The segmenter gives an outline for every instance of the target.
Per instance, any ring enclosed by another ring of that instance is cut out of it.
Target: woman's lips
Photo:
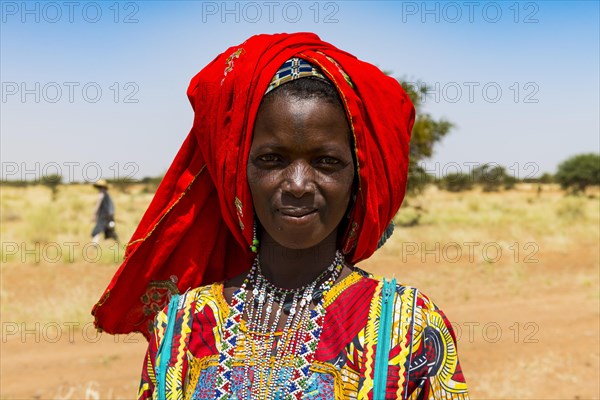
[[[316,211],[316,209],[314,208],[298,207],[287,207],[283,208],[279,208],[278,211],[283,214],[288,216],[297,217],[301,217],[307,215]]]
[[[317,216],[317,209],[297,208],[279,208],[278,211],[282,219],[291,223],[298,224],[302,224],[306,223],[310,221]]]

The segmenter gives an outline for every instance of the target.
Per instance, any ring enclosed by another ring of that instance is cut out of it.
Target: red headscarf
[[[349,262],[356,263],[367,258],[376,250],[379,239],[401,205],[406,188],[410,134],[414,120],[414,108],[409,98],[396,80],[384,74],[376,67],[340,50],[311,33],[256,35],[221,54],[192,79],[187,93],[195,113],[194,125],[165,176],[128,246],[123,263],[92,312],[98,328],[113,334],[139,331],[146,335],[156,312],[166,304],[168,294],[233,277],[250,268],[254,255],[250,250],[253,236],[254,210],[245,172],[255,118],[262,98],[273,76],[284,62],[293,57],[303,58],[319,68],[336,87],[342,100],[354,137],[359,186],[349,224],[342,241],[342,250]]]

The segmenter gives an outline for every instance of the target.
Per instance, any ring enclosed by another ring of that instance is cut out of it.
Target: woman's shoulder
[[[416,287],[399,282],[395,284],[395,294],[393,304],[393,321],[407,321],[413,332],[416,339],[422,338],[421,333],[426,332],[433,335],[446,338],[448,342],[456,340],[452,325],[445,314],[431,298]],[[367,274],[364,279],[370,279],[372,283],[377,285],[370,303],[371,310],[382,310],[382,301],[384,294],[384,286],[385,282],[390,283],[391,279],[371,274]],[[379,311],[377,311],[377,318],[379,318]]]
[[[197,287],[188,291],[184,294],[185,298],[183,302],[180,302],[180,307],[193,307],[197,310],[209,305],[212,308],[217,308],[222,311],[228,308],[228,306],[224,296],[224,282],[216,282],[214,283]]]
[[[208,305],[209,306],[221,307],[225,306],[222,293],[223,289],[223,282],[218,282],[189,289],[183,293],[179,294],[176,294],[176,300],[177,302],[174,306],[178,313],[185,312],[194,309],[198,310],[200,308]],[[171,295],[170,300],[161,311],[159,311],[156,317],[157,320],[166,322],[168,318],[168,314],[170,306],[170,302],[174,299],[174,295]]]
[[[328,312],[326,316],[327,322],[338,329],[338,325],[349,325],[345,329],[349,332],[351,327],[359,327],[364,331],[365,341],[369,337],[375,337],[382,318],[389,318],[391,329],[395,332],[406,328],[415,340],[423,338],[421,332],[453,340],[454,336],[451,325],[445,315],[430,297],[417,288],[413,286],[369,273],[355,268],[354,272],[332,288],[325,298],[325,302]],[[396,333],[392,340],[399,341],[400,337]],[[359,332],[351,331],[356,334]]]
[[[395,284],[396,299],[399,299],[403,301],[395,301],[395,307],[399,307],[403,303],[410,302],[414,312],[427,313],[436,313],[441,311],[432,299],[418,288],[400,281],[396,281]],[[393,278],[389,278],[373,274],[354,266],[354,272],[362,278],[364,284],[374,287],[374,297],[381,297],[383,293],[383,287],[387,281],[387,285],[396,280]]]

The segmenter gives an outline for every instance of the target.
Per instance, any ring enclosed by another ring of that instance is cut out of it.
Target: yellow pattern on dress
[[[347,362],[341,369],[341,376],[344,389],[344,394],[346,399],[357,399],[360,375],[357,371],[362,371],[362,358],[360,355],[356,356],[354,355],[363,353],[356,348],[355,342],[351,341],[346,347]],[[358,333],[357,338],[360,345],[364,347],[364,329]],[[349,367],[348,363],[354,365],[355,369]]]
[[[323,307],[327,308],[331,304],[335,301],[340,294],[348,288],[360,280],[362,277],[359,273],[353,272],[347,276],[333,286],[325,295],[323,301]]]
[[[436,312],[432,312],[428,314],[428,325],[433,327],[439,332],[443,342],[442,349],[444,349],[443,359],[441,368],[438,372],[433,380],[438,381],[443,388],[444,392],[453,393],[459,393],[467,390],[466,383],[454,381],[452,378],[458,364],[458,357],[455,344],[453,339],[443,320],[442,316]]]
[[[400,302],[400,308],[395,304],[395,311],[399,311],[398,325],[394,326],[393,337],[396,339],[391,343],[399,345],[399,354],[391,360],[392,364],[399,365],[398,386],[396,394],[398,398],[402,398],[403,390],[405,383],[405,370],[404,366],[406,361],[409,356],[409,347],[406,340],[408,329],[411,329],[412,314],[413,314],[412,306],[414,302],[414,298],[415,290],[405,285],[402,295],[395,299]]]
[[[137,398],[140,399],[144,392],[145,392],[150,389],[150,386],[148,382],[145,382],[145,383],[141,385],[138,391],[138,393]]]
[[[370,306],[368,321],[365,329],[364,342],[364,353],[365,375],[363,384],[358,395],[358,399],[368,399],[368,395],[373,388],[373,366],[375,359],[375,347],[377,344],[377,333],[379,329],[379,317],[381,314],[381,306],[380,302],[383,285],[383,281],[379,281],[373,295]]]
[[[177,355],[175,365],[167,369],[166,382],[167,391],[166,392],[166,396],[167,400],[181,400],[183,397],[183,383],[181,378],[183,370],[184,355],[186,355],[186,351],[188,339],[191,332],[189,321],[191,317],[192,308],[191,304],[197,297],[192,293],[189,292],[182,295],[180,299],[180,305],[177,310],[183,309],[184,310],[181,328],[181,334],[179,338],[179,343],[177,351]]]

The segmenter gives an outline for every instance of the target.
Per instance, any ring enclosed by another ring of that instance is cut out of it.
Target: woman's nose
[[[296,162],[289,165],[285,172],[282,190],[298,198],[299,198],[308,193],[314,193],[316,186],[314,180],[315,176],[313,168],[308,164],[304,162]]]

